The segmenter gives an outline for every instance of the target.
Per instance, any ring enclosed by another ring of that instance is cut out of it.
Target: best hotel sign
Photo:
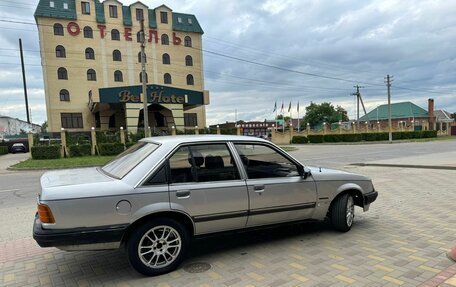
[[[178,104],[199,105],[203,104],[203,93],[196,91],[157,85],[147,85],[147,102],[154,104]],[[142,93],[142,86],[125,86],[127,87],[103,88],[99,89],[100,101],[102,103],[142,103],[141,95]]]

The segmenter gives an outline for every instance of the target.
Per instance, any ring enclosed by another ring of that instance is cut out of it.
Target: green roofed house
[[[391,103],[391,114],[392,126],[394,129],[435,130],[434,99],[428,99],[428,111],[418,106],[411,102],[407,102]],[[381,105],[360,118],[360,122],[368,122],[371,128],[375,129],[380,126],[381,129],[386,129],[388,126],[388,106],[387,104]]]

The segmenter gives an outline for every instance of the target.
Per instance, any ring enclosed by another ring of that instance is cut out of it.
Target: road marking
[[[13,192],[20,191],[20,189],[10,189],[8,190],[0,190],[0,193],[5,192]]]

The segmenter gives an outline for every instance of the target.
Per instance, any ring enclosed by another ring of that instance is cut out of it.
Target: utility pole
[[[357,100],[357,107],[356,105],[357,115],[357,125],[359,129],[359,106],[361,98],[360,90],[358,89],[363,88],[365,87],[357,85],[356,86],[352,86],[354,87],[358,90],[357,91],[351,94],[357,97],[356,102]],[[363,102],[362,101],[363,108],[365,112],[366,113]]]
[[[387,74],[386,81],[387,88],[388,102],[388,119],[389,137],[389,143],[392,143],[392,131],[391,112],[391,98],[390,89],[392,80],[392,76],[388,75]]]
[[[147,93],[146,72],[146,65],[145,44],[144,22],[142,18],[140,21],[140,29],[141,51],[141,68],[142,72],[141,73],[142,83],[143,105],[143,115],[144,131],[145,137],[149,137],[150,136],[149,132],[148,113],[148,98]]]
[[[20,54],[21,60],[22,74],[24,91],[26,108],[27,121],[30,125],[30,122],[31,124],[30,117],[28,102],[27,90],[26,83],[25,71],[23,55],[22,42],[20,38],[19,37]]]

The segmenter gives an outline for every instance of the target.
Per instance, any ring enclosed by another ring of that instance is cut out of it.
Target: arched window
[[[93,38],[93,31],[91,27],[87,26],[85,26],[83,30],[84,38]]]
[[[54,35],[57,35],[64,36],[64,31],[63,26],[59,23],[55,23],[53,27],[54,31]]]
[[[140,72],[139,77],[140,82],[142,83],[142,72]],[[145,73],[146,83],[148,83],[148,75],[149,74]]]
[[[193,66],[193,61],[191,56],[189,55],[188,54],[185,58],[185,65],[188,66]]]
[[[56,54],[56,57],[63,58],[67,57],[66,56],[65,48],[62,45],[58,45],[55,50]]]
[[[123,75],[121,71],[117,70],[114,73],[114,81],[117,82],[123,82]]]
[[[141,52],[139,52],[138,55],[138,63],[139,63],[143,62],[141,60]],[[145,62],[147,62],[147,56],[145,53]]]
[[[188,74],[186,78],[187,82],[187,85],[194,85],[194,79],[192,75],[190,73],[189,76]]]
[[[167,34],[162,34],[161,39],[161,44],[164,45],[169,45],[169,38]]]
[[[111,39],[114,40],[120,41],[120,34],[118,30],[116,29],[112,29],[111,32]]]
[[[96,74],[95,70],[91,69],[87,70],[87,80],[90,81],[96,81]]]
[[[137,32],[136,36],[137,38],[137,42],[140,43],[141,41],[141,32]]]
[[[118,50],[114,50],[113,53],[113,61],[122,61],[122,59],[121,52]]]
[[[185,47],[192,47],[192,41],[190,36],[186,36],[184,39],[184,43]]]
[[[70,101],[70,95],[68,91],[69,90],[63,89],[59,91],[61,92],[59,94],[60,98],[60,101]]]
[[[86,60],[87,59],[95,59],[95,54],[93,49],[89,47],[90,48],[86,48],[85,53]]]
[[[165,73],[164,76],[164,83],[167,84],[172,84],[172,79],[170,74],[169,73]]]
[[[162,55],[162,60],[163,64],[170,64],[170,58],[169,54],[165,53]]]
[[[57,72],[58,72],[58,79],[61,80],[67,80],[68,78],[68,74],[66,69],[62,67],[60,67]]]

